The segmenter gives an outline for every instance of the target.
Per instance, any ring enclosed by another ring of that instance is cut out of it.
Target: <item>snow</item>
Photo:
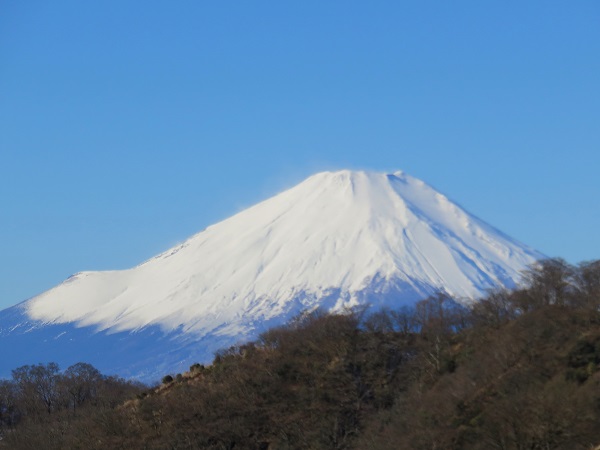
[[[79,273],[53,289],[31,300],[26,307],[32,319],[55,323],[71,322],[119,331],[137,329],[152,324],[170,332],[181,326],[187,331],[203,334],[224,325],[233,334],[243,331],[248,318],[267,320],[288,310],[299,294],[317,298],[327,291],[339,289],[352,301],[378,277],[388,281],[418,282],[466,299],[476,297],[495,285],[509,285],[518,279],[520,271],[541,255],[512,240],[468,213],[426,184],[401,172],[390,175],[366,172],[341,171],[320,173],[309,178],[299,185],[207,229],[178,246],[132,269],[121,271]]]
[[[441,289],[468,303],[495,286],[513,287],[519,280],[521,271],[543,255],[512,239],[470,214],[425,183],[402,172],[391,174],[357,171],[337,171],[316,174],[293,188],[241,212],[196,234],[180,245],[128,270],[78,273],[54,288],[18,306],[25,316],[18,320],[14,309],[4,330],[20,320],[52,328],[56,343],[77,335],[85,349],[85,341],[94,333],[115,337],[111,342],[133,339],[162,339],[158,328],[185,356],[171,350],[170,361],[195,361],[222,346],[253,337],[268,326],[281,323],[303,310],[319,306],[332,310],[361,303],[394,307],[415,301]],[[203,354],[190,350],[190,342],[203,342]],[[144,350],[146,364],[156,364],[151,352]],[[147,373],[147,366],[137,361],[140,373]],[[2,311],[0,315],[0,339],[2,335]],[[169,348],[163,338],[161,348]],[[93,330],[87,334],[76,329]]]

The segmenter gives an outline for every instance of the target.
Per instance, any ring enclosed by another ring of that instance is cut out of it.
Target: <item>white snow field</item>
[[[183,370],[195,361],[208,362],[216,349],[255,337],[267,327],[282,323],[302,311],[318,307],[334,311],[360,304],[395,307],[413,302],[441,289],[467,304],[495,286],[514,287],[520,278],[520,272],[543,255],[507,236],[472,215],[423,182],[402,172],[387,174],[359,171],[339,171],[318,173],[294,187],[202,231],[181,244],[133,268],[124,271],[80,272],[47,292],[0,313],[0,343],[11,341],[19,361],[0,360],[0,376],[25,361],[29,350],[19,342],[47,349],[39,356],[67,364],[83,360],[104,370],[147,380],[156,379],[170,370]],[[70,349],[71,362],[65,360],[65,341]]]

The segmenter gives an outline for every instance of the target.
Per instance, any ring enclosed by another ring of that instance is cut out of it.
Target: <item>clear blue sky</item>
[[[198,231],[321,170],[345,168],[403,170],[430,183],[482,219],[548,255],[563,257],[571,262],[600,258],[600,3],[596,1],[351,1],[119,1],[3,0],[0,7],[0,308],[13,304],[50,288],[77,271],[127,268],[157,254]]]

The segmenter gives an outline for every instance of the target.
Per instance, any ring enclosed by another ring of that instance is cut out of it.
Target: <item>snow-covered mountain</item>
[[[386,174],[356,171],[319,172],[293,188],[205,229],[182,244],[126,271],[79,272],[51,290],[0,313],[0,377],[20,364],[55,360],[64,366],[84,359],[106,372],[155,380],[166,372],[184,370],[193,362],[210,360],[215,350],[255,336],[267,327],[284,322],[301,311],[319,306],[333,311],[359,304],[397,306],[418,300],[440,289],[468,303],[496,285],[513,287],[520,277],[520,271],[543,255],[512,239],[472,215],[423,182],[400,172]]]

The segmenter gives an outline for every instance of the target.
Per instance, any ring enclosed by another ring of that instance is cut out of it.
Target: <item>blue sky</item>
[[[389,171],[401,169],[433,185],[477,216],[550,256],[561,256],[571,262],[600,258],[600,3],[593,1],[482,2],[478,1],[376,1],[228,2],[107,0],[100,2],[3,0],[0,13],[0,308],[13,304],[50,288],[78,270],[127,269],[212,224],[321,170],[347,168]]]

